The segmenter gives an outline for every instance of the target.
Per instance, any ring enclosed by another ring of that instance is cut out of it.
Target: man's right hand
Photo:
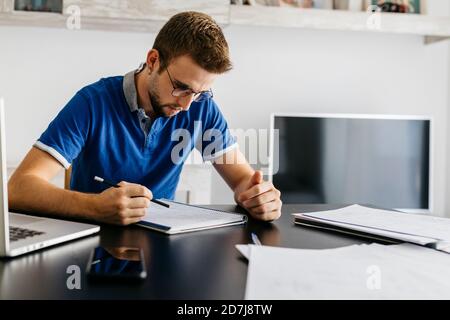
[[[108,223],[119,225],[129,225],[140,221],[146,213],[146,209],[150,206],[150,201],[153,197],[152,192],[144,186],[138,184],[128,183],[123,181],[118,184],[120,188],[111,187],[96,196],[96,214],[93,218],[98,221]]]

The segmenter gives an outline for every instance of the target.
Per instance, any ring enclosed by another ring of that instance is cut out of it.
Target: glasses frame
[[[170,73],[168,69],[168,67],[166,67],[166,71],[167,73],[173,89],[171,93],[173,97],[186,97],[192,95],[193,95],[193,101],[197,102],[206,101],[212,98],[213,98],[213,94],[212,89],[196,92],[193,90],[189,88],[190,89],[183,89],[176,87]],[[177,90],[180,90],[178,94],[174,92]],[[182,92],[190,92],[186,94]]]

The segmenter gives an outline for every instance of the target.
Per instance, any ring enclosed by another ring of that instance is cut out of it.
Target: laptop
[[[47,218],[31,216],[17,213],[10,213],[8,207],[7,173],[6,168],[5,120],[3,99],[0,98],[0,156],[1,160],[0,177],[1,181],[0,190],[0,257],[12,257],[75,239],[87,236],[96,233],[100,230],[99,226],[94,225]]]

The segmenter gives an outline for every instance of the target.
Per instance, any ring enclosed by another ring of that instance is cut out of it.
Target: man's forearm
[[[77,218],[85,218],[90,219],[95,217],[96,211],[96,203],[94,194],[83,193],[62,189],[55,186],[45,180],[35,176],[29,175],[24,175],[19,177],[15,177],[8,185],[9,201],[9,208],[12,210],[27,212],[39,212],[49,214]]]

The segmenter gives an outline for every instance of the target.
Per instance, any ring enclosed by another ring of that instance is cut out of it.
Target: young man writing
[[[218,107],[213,100],[211,87],[217,76],[231,69],[227,43],[219,26],[207,15],[194,12],[184,12],[176,15],[169,20],[157,35],[153,48],[149,51],[145,62],[140,68],[123,76],[105,78],[80,90],[59,113],[26,156],[9,181],[9,204],[11,209],[32,212],[42,212],[69,217],[86,218],[108,223],[125,225],[137,222],[143,217],[152,198],[173,198],[183,163],[189,153],[195,146],[202,154],[204,159],[212,162],[215,168],[234,192],[236,202],[243,207],[257,220],[276,220],[281,214],[280,192],[269,182],[263,181],[261,173],[252,169],[238,148]],[[49,182],[63,167],[67,169],[72,165],[71,190],[58,188]],[[93,180],[96,175],[120,182],[118,188],[107,188]],[[189,135],[181,152],[173,152],[181,143],[173,134],[181,131]]]

